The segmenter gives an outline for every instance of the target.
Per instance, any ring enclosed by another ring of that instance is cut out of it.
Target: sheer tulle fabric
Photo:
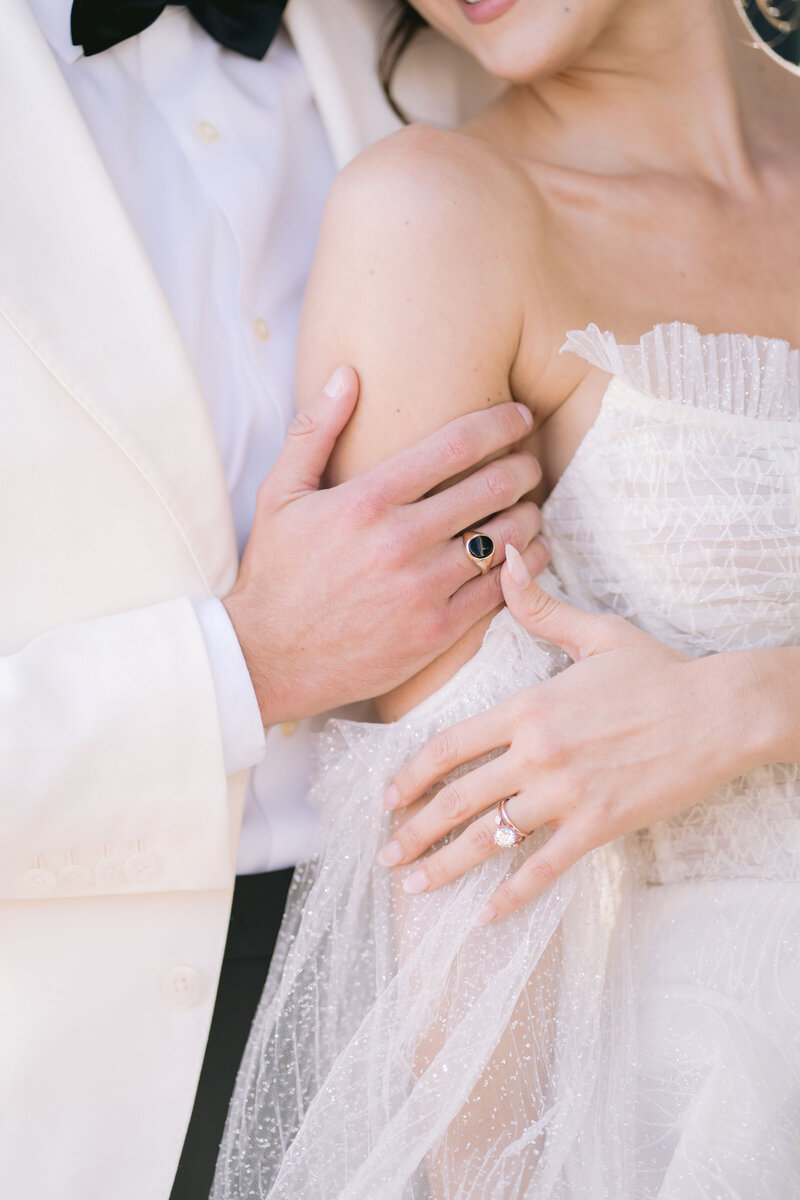
[[[496,857],[440,892],[408,899],[374,858],[393,826],[380,798],[392,772],[436,731],[566,667],[569,660],[500,613],[476,656],[442,690],[393,726],[332,723],[321,740],[314,794],[323,814],[317,850],[296,874],[277,953],[241,1069],[219,1158],[213,1200],[396,1200],[650,1200],[788,1200],[800,1191],[800,774],[791,764],[766,767],[732,784],[692,811],[594,852],[537,900],[503,922],[476,930],[471,923],[494,887],[546,833]],[[796,642],[800,631],[800,452],[798,355],[782,343],[743,338],[703,339],[688,325],[658,328],[638,347],[621,347],[595,329],[571,336],[567,346],[614,373],[599,417],[545,507],[554,561],[542,584],[586,608],[619,612],[662,639],[691,653]]]

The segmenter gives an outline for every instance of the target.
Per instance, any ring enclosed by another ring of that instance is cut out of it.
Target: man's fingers
[[[318,488],[336,441],[352,415],[358,398],[359,382],[356,372],[350,366],[341,366],[334,373],[324,389],[307,408],[298,412],[289,427],[285,445],[268,479],[270,493],[283,501],[291,499]]]
[[[396,505],[413,503],[443,483],[472,468],[490,456],[507,450],[527,437],[532,429],[532,420],[529,410],[524,406],[509,401],[481,412],[468,414],[455,420],[409,449],[387,460],[369,472],[387,502]]]
[[[476,816],[505,796],[508,788],[508,769],[502,756],[445,785],[434,797],[394,832],[392,840],[379,852],[378,861],[385,866],[393,866],[413,861],[453,829],[471,817]]]
[[[478,523],[484,523],[488,517],[514,505],[537,486],[541,478],[541,469],[536,459],[527,451],[517,451],[484,465],[466,478],[423,501],[416,507],[425,529],[442,538],[449,538]]]
[[[530,855],[517,872],[496,889],[489,902],[477,916],[475,925],[484,925],[511,913],[541,893],[593,847],[594,843],[577,831],[575,823],[569,821],[559,826],[543,846]]]
[[[507,702],[502,702],[486,712],[479,714],[435,735],[418,754],[403,766],[394,778],[384,796],[385,806],[390,809],[405,807],[421,797],[435,782],[458,766],[508,744],[507,733],[510,719],[507,715]]]

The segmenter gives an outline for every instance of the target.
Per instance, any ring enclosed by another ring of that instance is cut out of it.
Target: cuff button
[[[78,890],[89,886],[92,881],[92,876],[90,871],[84,866],[74,864],[70,864],[61,868],[58,873],[58,884],[66,890]]]
[[[25,873],[23,877],[23,885],[26,891],[34,895],[43,895],[48,894],[55,890],[57,882],[55,873],[45,868],[34,868]]]
[[[151,880],[158,874],[158,862],[155,856],[148,852],[136,852],[126,859],[124,866],[125,875],[130,882],[141,883]]]
[[[93,878],[99,888],[111,888],[123,882],[125,878],[124,868],[122,862],[116,859],[101,859],[95,866],[93,872]]]

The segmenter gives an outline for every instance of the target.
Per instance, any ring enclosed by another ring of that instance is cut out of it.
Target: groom
[[[381,0],[291,0],[282,29],[278,3],[167,5],[147,0],[5,0],[0,55],[0,378],[4,384],[0,421],[0,1041],[0,1178],[4,1197],[58,1200],[199,1200],[206,1196],[227,1102],[282,911],[291,865],[306,844],[314,817],[304,802],[309,716],[387,689],[444,649],[499,598],[497,572],[480,578],[454,533],[486,518],[481,458],[519,442],[529,426],[513,404],[465,419],[371,474],[329,491],[318,490],[328,454],[357,402],[357,378],[347,367],[337,370],[308,413],[291,425],[293,342],[324,197],[337,166],[396,125],[372,71]],[[455,116],[460,79],[444,59],[420,69],[403,100],[417,113]],[[451,489],[455,528],[435,527],[423,497],[430,489],[466,472]],[[481,523],[501,544],[522,539],[510,516]]]

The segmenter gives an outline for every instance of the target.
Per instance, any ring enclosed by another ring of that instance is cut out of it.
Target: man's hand
[[[542,472],[530,452],[514,450],[432,496],[429,492],[528,437],[533,423],[526,408],[510,402],[460,418],[412,448],[337,487],[320,490],[320,482],[335,443],[355,409],[359,382],[352,368],[340,368],[314,403],[294,419],[281,457],[259,489],[254,523],[234,588],[224,601],[247,662],[265,726],[311,715],[348,702],[382,694],[405,681],[455,643],[477,621],[503,601],[498,568],[506,542],[521,548],[533,573],[542,570],[549,554],[539,540],[540,514],[535,504],[521,499],[538,484]],[[492,570],[482,577],[465,553],[459,532],[475,526],[492,536],[499,552]]]

